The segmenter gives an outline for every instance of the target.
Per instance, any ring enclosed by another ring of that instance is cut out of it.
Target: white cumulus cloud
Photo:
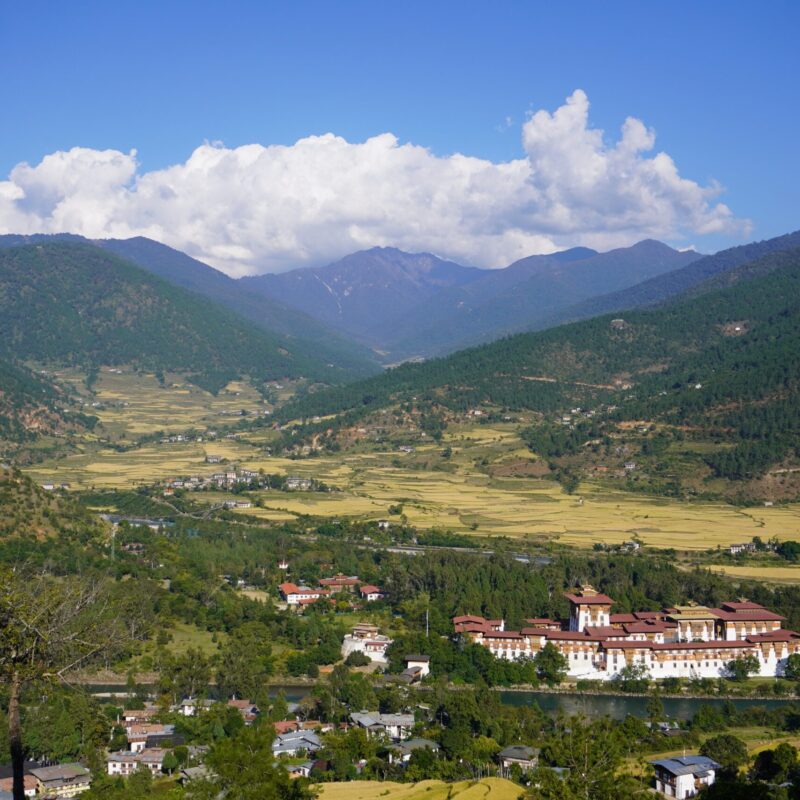
[[[424,250],[479,266],[503,266],[517,258],[579,244],[601,248],[626,245],[646,237],[677,239],[712,233],[743,234],[749,230],[749,221],[736,218],[727,206],[715,200],[721,191],[717,183],[706,187],[682,177],[667,153],[653,152],[656,134],[637,118],[626,119],[617,142],[608,144],[602,131],[589,125],[589,98],[577,89],[556,112],[537,111],[522,126],[523,157],[503,164],[464,155],[436,156],[422,146],[401,142],[388,132],[354,144],[332,134],[304,138],[289,146],[252,144],[232,149],[218,143],[200,145],[185,162],[161,170],[140,171],[135,152],[75,148],[45,156],[37,165],[18,164],[0,185],[0,232],[73,232],[93,238],[148,236],[183,250],[233,275],[253,274],[327,262],[355,250],[373,246],[393,246],[412,251]]]

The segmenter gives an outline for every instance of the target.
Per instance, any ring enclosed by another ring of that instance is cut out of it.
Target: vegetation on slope
[[[114,255],[89,245],[61,241],[0,250],[0,347],[22,359],[90,367],[130,363],[154,371],[187,371],[199,386],[214,391],[242,373],[258,381],[274,378],[302,376],[326,380],[341,380],[343,371],[327,366],[281,338],[270,335],[206,299],[172,285]]]
[[[347,411],[346,422],[397,402],[428,402],[459,411],[481,404],[551,413],[602,402],[616,406],[616,419],[661,420],[676,425],[692,425],[736,445],[734,450],[709,459],[718,474],[735,479],[751,477],[792,452],[800,442],[800,407],[796,401],[800,371],[800,249],[769,255],[740,273],[742,279],[720,289],[713,282],[706,293],[655,310],[627,312],[623,320],[605,316],[536,333],[520,335],[429,362],[404,365],[381,376],[346,387],[300,397],[282,410],[285,419]],[[587,441],[585,437],[572,446],[580,447]]]
[[[40,434],[47,434],[76,429],[91,429],[97,419],[81,414],[70,413],[64,407],[67,398],[62,390],[46,378],[33,372],[22,365],[0,358],[0,452],[10,449],[11,445],[29,441]]]

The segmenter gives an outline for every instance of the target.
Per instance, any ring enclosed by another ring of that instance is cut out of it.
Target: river
[[[502,703],[518,707],[535,704],[548,713],[583,714],[590,717],[607,716],[616,719],[623,719],[629,714],[643,718],[647,717],[647,696],[610,695],[561,692],[529,691],[508,691],[498,690]],[[662,697],[666,717],[681,720],[690,719],[703,704],[721,707],[728,701],[716,698],[680,697]],[[271,687],[270,693],[273,697],[278,691],[282,691],[288,703],[297,703],[310,692],[311,687],[307,685],[282,685]],[[770,698],[760,699],[730,699],[737,708],[760,706],[768,708],[777,708],[791,701]],[[124,685],[90,684],[85,687],[93,694],[107,697],[114,694],[121,699],[126,694]],[[215,697],[215,687],[209,687],[209,697]]]

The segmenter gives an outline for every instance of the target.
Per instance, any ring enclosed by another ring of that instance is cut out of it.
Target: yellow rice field
[[[770,566],[763,566],[716,565],[709,567],[714,571],[734,577],[745,578],[774,583],[789,584],[800,584],[800,566],[780,566],[776,567]]]
[[[377,800],[382,797],[388,800],[517,800],[525,793],[521,786],[500,778],[486,778],[476,782],[465,781],[451,784],[440,781],[428,780],[413,784],[372,781],[338,782],[319,784],[319,800]]]
[[[720,503],[692,503],[628,493],[590,483],[583,484],[575,495],[567,495],[557,483],[530,477],[490,477],[482,464],[533,458],[523,446],[515,423],[486,425],[471,423],[449,429],[443,443],[418,445],[412,454],[400,453],[395,446],[382,452],[351,452],[297,460],[269,456],[264,448],[274,435],[268,428],[244,434],[239,438],[170,443],[152,442],[123,453],[86,440],[80,452],[31,466],[27,471],[37,481],[67,481],[75,488],[127,488],[188,475],[206,475],[219,469],[205,462],[206,455],[218,455],[244,468],[317,479],[336,489],[332,493],[263,491],[250,493],[255,507],[241,511],[255,518],[278,522],[301,515],[379,519],[387,516],[389,507],[401,504],[407,522],[424,529],[437,528],[486,536],[503,536],[589,547],[596,543],[620,543],[634,538],[651,547],[702,550],[753,538],[800,539],[800,505],[742,508]],[[109,406],[97,412],[105,425],[129,435],[136,431],[182,431],[190,422],[203,432],[218,420],[231,421],[230,413],[242,407],[259,408],[260,397],[249,387],[232,383],[216,397],[168,376],[163,390],[154,377],[112,373],[104,370],[98,379],[97,392]],[[219,502],[220,497],[197,494],[200,502]],[[794,573],[775,573],[773,579],[794,580]],[[449,459],[441,457],[445,444],[453,450]]]

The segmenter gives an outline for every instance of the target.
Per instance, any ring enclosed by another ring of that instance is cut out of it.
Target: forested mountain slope
[[[175,286],[102,249],[82,243],[59,241],[0,250],[0,352],[24,360],[90,367],[128,363],[155,371],[172,370],[188,372],[197,384],[214,391],[238,375],[247,375],[257,381],[285,377],[306,377],[331,381],[342,380],[344,371],[329,367],[291,341],[269,334],[205,298]]]
[[[266,295],[251,291],[248,285],[232,278],[182,252],[145,237],[136,237],[125,240],[100,240],[95,243],[125,258],[172,283],[203,295],[214,301],[227,307],[265,330],[298,340],[298,345],[307,348],[312,343],[315,357],[342,368],[354,379],[379,372],[380,366],[374,353],[364,346],[355,343],[308,314],[289,307]]]
[[[318,268],[305,268],[279,274],[270,274],[241,279],[247,288],[297,308],[336,328],[370,343],[379,345],[387,339],[384,334],[391,326],[391,321],[416,308],[438,294],[441,289],[464,285],[481,278],[486,271],[460,265],[426,253],[406,253],[395,248],[376,247],[349,255],[329,265]]]
[[[68,400],[62,390],[43,376],[36,374],[22,365],[0,357],[0,453],[7,453],[13,450],[13,446],[32,439],[41,434],[58,433],[92,427],[95,422],[94,418],[70,412],[67,408]]]
[[[90,240],[77,235],[63,233],[26,235],[12,234],[0,235],[0,249],[32,244],[45,244],[57,242],[83,243],[108,250],[175,285],[202,295],[248,319],[270,334],[297,340],[293,348],[311,355],[321,361],[341,369],[346,377],[352,380],[379,372],[381,368],[375,353],[351,340],[310,316],[259,293],[255,293],[242,283],[182,252],[145,237],[136,237],[128,239]]]
[[[657,241],[645,240],[630,247],[599,253],[582,247],[545,256],[533,256],[514,263],[505,269],[488,271],[482,278],[456,290],[440,294],[429,304],[392,326],[392,350],[397,356],[432,355],[449,352],[456,348],[491,340],[507,334],[541,327],[541,320],[586,298],[636,284],[645,279],[687,265],[701,257],[697,252],[679,252]]]
[[[617,311],[653,305],[683,293],[715,276],[772,253],[800,247],[800,230],[779,237],[732,248],[695,260],[687,266],[663,274],[617,292],[605,293],[543,318],[537,327],[541,328]]]
[[[731,476],[751,474],[782,458],[800,442],[800,253],[800,249],[767,256],[740,272],[741,281],[654,310],[627,312],[622,319],[605,316],[535,333],[523,334],[426,363],[404,365],[374,379],[300,398],[282,410],[285,418],[350,410],[358,414],[414,399],[460,411],[482,403],[513,409],[528,409],[541,412],[561,412],[573,405],[591,406],[600,402],[616,406],[616,418],[664,420],[677,425],[694,425],[725,437],[737,447],[717,459],[717,469]]]

